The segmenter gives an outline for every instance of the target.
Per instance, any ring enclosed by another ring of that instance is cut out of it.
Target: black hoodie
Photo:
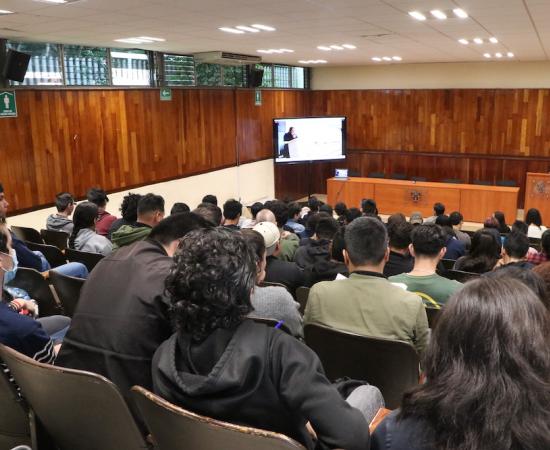
[[[305,426],[310,421],[324,448],[340,448],[348,450],[365,450],[369,448],[369,435],[368,426],[361,412],[348,404],[326,378],[319,360],[314,352],[296,339],[279,330],[246,319],[234,330],[217,329],[203,341],[199,343],[192,342],[186,334],[175,334],[160,346],[154,356],[152,369],[154,390],[160,396],[193,412],[236,424],[250,426],[284,434],[296,440],[310,449],[317,448]]]

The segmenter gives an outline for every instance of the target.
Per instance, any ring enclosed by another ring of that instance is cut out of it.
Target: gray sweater
[[[97,234],[90,229],[81,229],[78,234],[75,240],[75,249],[81,251],[96,253],[100,253],[106,256],[110,254],[113,250],[111,242],[103,236]]]
[[[299,311],[299,305],[285,288],[281,287],[271,286],[263,287],[255,286],[251,298],[251,303],[255,310],[249,315],[253,317],[276,319],[283,322],[294,336],[303,337],[303,322],[302,317]]]

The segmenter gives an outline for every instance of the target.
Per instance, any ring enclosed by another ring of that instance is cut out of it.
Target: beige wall
[[[229,198],[240,198],[243,205],[249,205],[257,200],[261,201],[274,198],[274,171],[272,159],[257,162],[172,181],[154,184],[130,190],[133,192],[143,194],[152,192],[163,196],[166,202],[166,213],[167,215],[175,202],[185,202],[193,209],[201,200],[204,195],[208,193],[217,195],[218,201],[222,203]],[[45,227],[46,220],[49,215],[55,212],[55,208],[52,207],[8,218],[8,224],[31,227],[39,230]],[[113,214],[119,215],[118,209],[123,197],[130,191],[123,191],[117,193],[109,194],[109,201],[108,211]],[[9,202],[9,192],[6,192],[7,199]]]
[[[453,88],[546,88],[550,87],[550,62],[483,62],[475,63],[395,64],[339,67],[317,67],[312,70],[312,89],[317,90],[346,89],[430,89]]]

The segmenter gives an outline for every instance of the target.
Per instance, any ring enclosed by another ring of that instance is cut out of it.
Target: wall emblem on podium
[[[411,199],[413,202],[414,203],[418,203],[422,198],[422,192],[416,191],[411,191],[410,194]]]
[[[532,197],[541,197],[550,198],[550,183],[546,181],[542,180],[534,180],[532,184],[532,189],[530,193],[531,198]]]

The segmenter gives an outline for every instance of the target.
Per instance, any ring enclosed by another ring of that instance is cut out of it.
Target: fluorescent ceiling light
[[[420,21],[424,21],[426,20],[426,16],[418,11],[412,11],[408,13],[410,16]]]
[[[157,42],[165,42],[166,40],[167,39],[153,37],[141,36],[137,39],[143,40]]]
[[[283,53],[283,51],[278,49],[272,49],[271,48],[270,53],[275,53],[279,54]]]
[[[294,53],[294,50],[288,49],[280,49],[281,52],[286,53]]]
[[[244,31],[233,28],[227,27],[220,27],[219,30],[222,31],[235,34],[245,34],[245,32]]]
[[[324,64],[328,62],[325,60],[316,60],[311,62],[315,63]]]
[[[508,52],[507,55],[509,58],[513,58],[515,56],[513,52]]]
[[[326,51],[331,51],[332,49],[330,47],[326,46],[319,46],[317,47],[319,50]]]
[[[491,54],[487,53],[484,53],[483,57],[484,56],[486,58],[491,58]]]
[[[351,49],[352,50],[358,48],[354,45],[348,44],[342,44],[342,48],[343,47],[347,49]]]
[[[132,44],[138,44],[151,43],[154,41],[150,41],[136,38],[125,38],[121,39],[115,39],[115,42],[127,43]]]
[[[239,25],[234,28],[248,32],[256,33],[260,32],[260,30],[256,28],[254,28],[247,26]]]
[[[392,58],[390,57],[384,56],[382,59],[385,61],[392,61]]]
[[[374,60],[372,61],[379,62],[383,60],[379,57],[374,57],[370,59]]]
[[[13,13],[12,11],[5,10],[1,10],[0,8],[0,15],[14,14]]]
[[[260,49],[256,51],[259,53],[263,53],[268,54],[272,52],[270,50]]]
[[[473,41],[477,44],[479,44],[477,45],[483,44],[483,39],[475,37]]]
[[[497,44],[498,43],[498,39],[496,37],[493,37],[489,38],[489,41],[494,44]]]
[[[501,54],[503,53],[497,52],[495,55],[496,58],[502,58],[503,55]]]
[[[470,42],[466,39],[462,39],[464,38],[460,39],[457,41],[461,44],[466,45],[470,44],[468,43]]]
[[[395,61],[402,61],[402,58],[399,56],[393,56],[391,59]]]
[[[469,17],[468,16],[468,15],[463,9],[459,8],[455,8],[454,10],[453,8],[453,13],[454,13],[456,17],[464,19]]]
[[[275,31],[276,29],[270,26],[265,25],[261,24],[254,24],[251,26],[260,30],[267,31]]]
[[[34,0],[37,1],[48,3],[62,4],[67,3],[67,0]]]
[[[345,49],[341,46],[337,45],[331,45],[330,48],[336,50],[340,51]]]
[[[431,10],[430,12],[432,15],[433,16],[438,19],[443,20],[447,19],[447,15],[443,12],[441,10],[437,10]]]

